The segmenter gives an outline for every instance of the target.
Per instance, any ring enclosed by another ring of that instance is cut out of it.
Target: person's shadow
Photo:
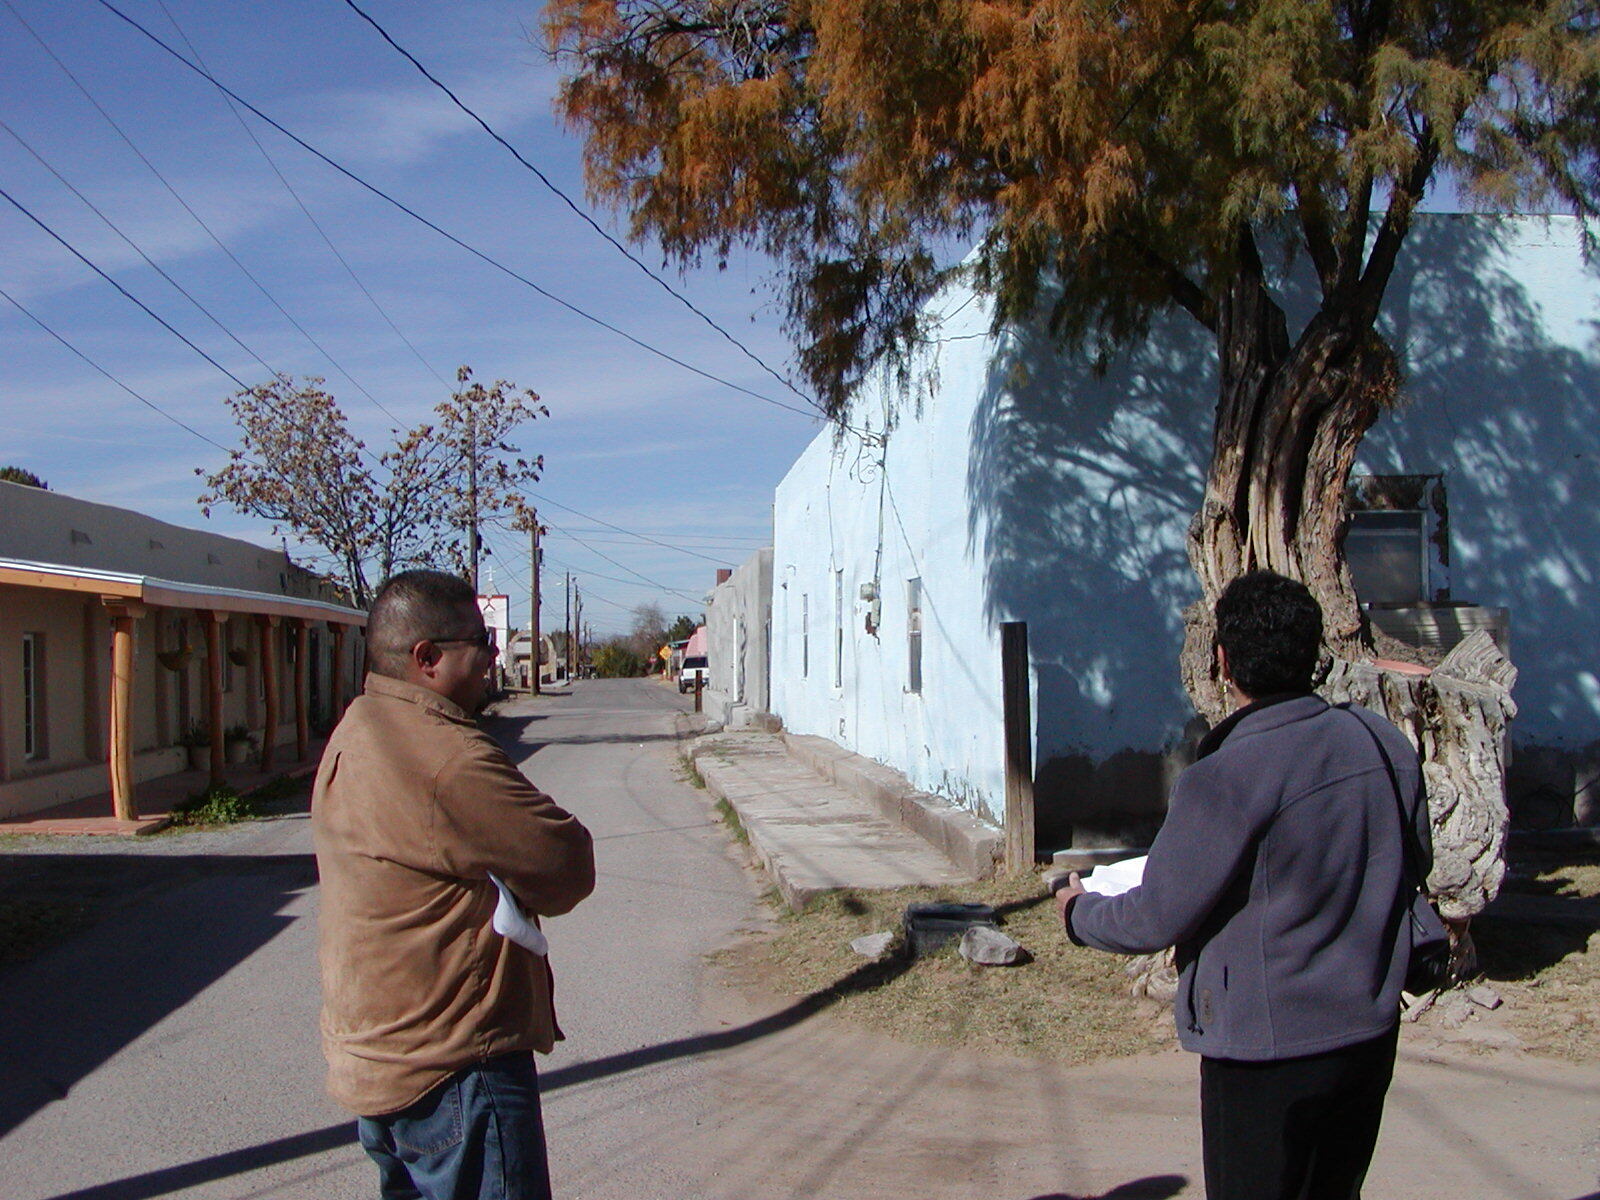
[[[1141,1178],[1118,1186],[1098,1197],[1075,1196],[1064,1193],[1052,1193],[1031,1197],[1030,1200],[1167,1200],[1182,1190],[1189,1180],[1183,1175],[1159,1175]]]

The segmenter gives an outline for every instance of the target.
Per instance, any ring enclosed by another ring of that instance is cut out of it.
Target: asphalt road
[[[659,684],[590,681],[567,694],[516,703],[497,727],[533,780],[581,815],[598,837],[599,887],[573,914],[548,923],[565,1042],[541,1065],[555,1192],[565,1200],[1183,1200],[1202,1194],[1194,1060],[1175,1051],[1073,1067],[970,1050],[933,1049],[848,1027],[806,1001],[752,1000],[721,977],[705,955],[765,921],[757,879],[738,863],[703,794],[679,778],[676,735],[688,725],[687,702]],[[94,926],[31,962],[0,971],[0,1200],[143,1200],[150,1197],[352,1200],[376,1194],[376,1175],[353,1140],[352,1122],[324,1098],[316,1030],[315,875],[307,823],[302,815],[140,841],[0,842],[0,884],[44,870],[115,885],[125,900]],[[1600,1066],[1431,1045],[1406,1036],[1367,1195],[1415,1200],[1600,1200]]]
[[[186,832],[146,840],[74,839],[70,846],[35,838],[0,846],[0,863],[89,857],[98,871],[126,878],[126,899],[95,925],[40,957],[0,973],[0,1196],[7,1200],[133,1200],[161,1196],[338,1200],[375,1195],[375,1173],[353,1141],[353,1123],[324,1097],[316,1030],[315,873],[307,819],[293,816],[212,832]],[[563,1196],[696,1194],[648,1152],[664,1119],[696,1121],[707,1100],[699,1039],[718,1032],[701,1013],[703,954],[760,919],[756,885],[729,852],[704,795],[679,778],[676,738],[688,727],[688,701],[660,684],[589,680],[568,693],[514,702],[495,728],[535,783],[580,815],[596,836],[600,878],[595,894],[572,914],[549,923],[559,1016],[569,1040],[542,1064],[553,1169]]]

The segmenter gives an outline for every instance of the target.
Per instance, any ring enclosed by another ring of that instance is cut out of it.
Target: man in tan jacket
[[[320,954],[324,1001],[322,1027],[331,1096],[358,1116],[359,1139],[380,1170],[382,1195],[393,1200],[544,1200],[550,1193],[533,1051],[548,1052],[561,1034],[552,1008],[552,978],[545,956],[496,932],[497,879],[530,918],[564,914],[595,886],[591,837],[581,823],[536,789],[473,719],[485,696],[495,648],[469,585],[456,576],[422,570],[400,573],[384,585],[371,607],[367,629],[370,675],[329,741],[314,785],[312,822],[321,883]]]

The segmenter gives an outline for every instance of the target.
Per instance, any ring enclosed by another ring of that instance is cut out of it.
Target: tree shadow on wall
[[[1142,842],[1157,824],[1171,776],[1184,760],[1182,731],[1192,712],[1178,680],[1183,608],[1199,594],[1184,548],[1184,532],[1203,495],[1217,387],[1214,339],[1186,316],[1156,320],[1149,336],[1096,377],[1080,352],[1060,349],[1042,325],[1018,326],[1002,337],[972,421],[968,476],[969,544],[984,556],[987,618],[1027,621],[1036,680],[1036,789],[1041,845]],[[1523,672],[1516,695],[1529,736],[1581,744],[1600,735],[1600,626],[1590,611],[1600,550],[1600,471],[1600,352],[1592,291],[1521,276],[1531,258],[1516,251],[1529,226],[1495,218],[1434,216],[1418,219],[1386,299],[1385,328],[1405,368],[1402,405],[1369,435],[1358,469],[1400,473],[1445,471],[1451,500],[1455,597],[1512,609],[1513,655]],[[1304,262],[1288,266],[1277,291],[1296,333],[1315,302]],[[1575,302],[1585,305],[1575,346],[1558,342],[1551,331]]]
[[[1153,336],[1098,377],[1077,352],[1062,349],[1041,324],[1012,329],[1001,339],[972,422],[968,476],[969,544],[984,557],[987,619],[1026,621],[1036,681],[1036,799],[1041,849],[1086,840],[1137,841],[1147,837],[1159,819],[1165,795],[1163,757],[1156,749],[1177,741],[1191,711],[1180,685],[1176,662],[1182,639],[1182,611],[1199,593],[1184,549],[1184,531],[1202,496],[1215,391],[1212,343],[1193,322],[1161,320]]]
[[[1510,608],[1511,653],[1521,672],[1514,695],[1521,713],[1512,730],[1519,743],[1578,746],[1600,737],[1600,623],[1594,620],[1597,573],[1600,569],[1600,419],[1600,312],[1594,300],[1599,264],[1582,265],[1575,240],[1556,256],[1569,268],[1563,277],[1545,275],[1546,264],[1512,257],[1518,226],[1502,218],[1441,217],[1418,224],[1390,290],[1384,325],[1406,365],[1405,404],[1369,434],[1362,458],[1376,470],[1445,471],[1451,506],[1453,598]],[[1564,323],[1570,345],[1551,336]],[[1559,239],[1567,225],[1553,223],[1550,236]]]

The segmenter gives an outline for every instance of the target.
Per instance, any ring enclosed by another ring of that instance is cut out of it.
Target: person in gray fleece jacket
[[[1218,664],[1238,708],[1202,741],[1198,760],[1179,777],[1138,887],[1115,897],[1085,893],[1075,874],[1056,896],[1068,934],[1077,943],[1121,954],[1152,953],[1175,945],[1180,976],[1174,1009],[1180,1043],[1201,1055],[1202,1125],[1207,1199],[1358,1196],[1374,1147],[1395,1053],[1400,994],[1410,955],[1402,924],[1416,883],[1407,867],[1403,819],[1415,832],[1424,876],[1432,856],[1419,759],[1404,735],[1385,719],[1357,706],[1331,706],[1310,691],[1323,630],[1320,609],[1303,584],[1258,571],[1232,583],[1216,603]]]

